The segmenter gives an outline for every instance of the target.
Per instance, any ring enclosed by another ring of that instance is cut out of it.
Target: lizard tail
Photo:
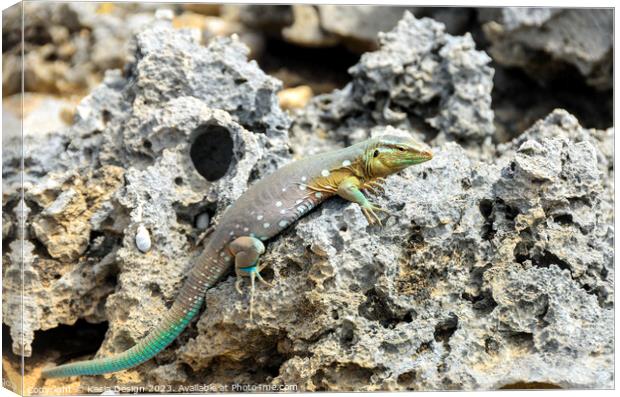
[[[169,315],[166,316],[156,329],[151,332],[147,337],[131,348],[120,354],[104,358],[77,362],[58,366],[42,370],[41,376],[45,378],[52,378],[85,375],[96,375],[123,370],[136,366],[152,358],[172,342],[182,331],[196,314],[199,310],[204,298],[200,298],[196,303],[194,307],[188,311],[186,315],[176,319]]]
[[[45,378],[52,378],[83,375],[96,375],[123,370],[139,365],[153,357],[175,340],[192,319],[199,311],[204,300],[204,295],[208,287],[214,284],[220,272],[215,269],[204,271],[208,256],[204,253],[199,259],[197,264],[191,271],[171,309],[165,314],[160,324],[142,340],[134,346],[122,353],[109,357],[66,364],[42,370],[41,376]],[[223,269],[225,266],[216,266]]]

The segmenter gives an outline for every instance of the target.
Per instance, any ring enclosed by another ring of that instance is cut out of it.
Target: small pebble
[[[196,227],[199,229],[205,229],[208,227],[210,219],[209,214],[205,212],[198,215],[196,221]]]
[[[304,86],[306,85],[292,88],[285,89],[277,93],[280,105],[284,109],[293,109],[305,107],[313,95],[312,89],[308,86]]]

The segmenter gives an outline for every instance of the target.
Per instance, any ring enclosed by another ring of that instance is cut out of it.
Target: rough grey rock
[[[490,53],[497,62],[503,65],[522,68],[535,79],[543,82],[552,80],[562,75],[567,65],[575,68],[585,79],[588,84],[600,89],[608,89],[612,87],[613,13],[612,9],[555,9],[503,8],[495,18],[484,26],[484,30],[491,43]]]
[[[376,48],[378,32],[386,32],[392,30],[401,18],[406,9],[402,7],[369,6],[325,5],[319,5],[317,8],[320,15],[322,29],[351,42],[350,46],[356,43],[363,48],[372,49]]]
[[[477,145],[492,135],[494,130],[490,95],[492,87],[493,70],[487,65],[491,59],[483,52],[477,51],[470,35],[455,37],[445,33],[443,25],[428,18],[416,19],[411,13],[407,12],[392,32],[379,35],[380,50],[362,55],[359,63],[349,69],[353,79],[345,88],[314,98],[306,108],[296,115],[291,134],[295,147],[320,147],[321,143],[316,140],[309,144],[305,140],[313,138],[312,131],[319,131],[339,142],[345,137],[367,134],[368,129],[376,125],[392,125],[403,128],[412,128],[421,132],[420,138],[434,138],[438,141],[452,140]]]
[[[574,117],[563,111],[555,111],[512,142],[519,147],[504,184],[496,185],[496,194],[509,206],[524,214],[515,219],[522,231],[523,239],[515,248],[515,255],[519,255],[522,260],[529,258],[542,264],[555,263],[570,271],[572,278],[585,290],[597,297],[601,306],[608,308],[613,306],[614,299],[613,288],[613,197],[613,132],[582,129]],[[531,138],[544,139],[541,143]],[[600,209],[593,211],[593,207]]]

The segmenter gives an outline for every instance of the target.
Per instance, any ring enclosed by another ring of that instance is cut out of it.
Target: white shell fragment
[[[141,252],[145,253],[149,251],[151,247],[151,239],[150,234],[146,227],[142,224],[138,226],[135,238],[135,243],[137,247]]]

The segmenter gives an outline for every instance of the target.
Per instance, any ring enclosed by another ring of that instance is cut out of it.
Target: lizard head
[[[372,140],[364,152],[364,162],[367,174],[373,177],[383,177],[400,171],[412,165],[418,164],[432,159],[432,152],[423,144],[411,138],[394,135],[386,135]]]

